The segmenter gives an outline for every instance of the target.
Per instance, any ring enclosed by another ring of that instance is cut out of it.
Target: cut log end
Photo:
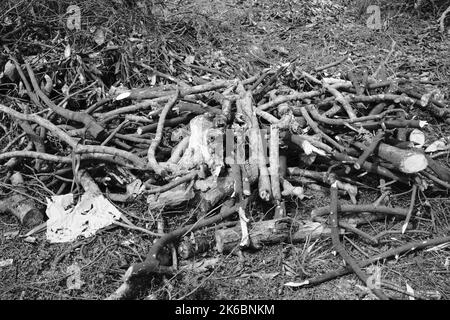
[[[423,170],[428,167],[428,162],[425,156],[421,154],[414,154],[405,158],[400,169],[402,172],[407,173],[415,173],[419,172]]]

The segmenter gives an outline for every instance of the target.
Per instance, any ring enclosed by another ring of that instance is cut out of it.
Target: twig
[[[345,55],[345,56],[331,63],[318,67],[314,68],[315,72],[320,72],[329,68],[333,67],[342,63],[348,60],[348,55]]]
[[[161,193],[169,190],[177,186],[186,182],[188,182],[196,178],[199,172],[200,171],[194,171],[189,173],[184,176],[170,182],[163,186],[158,187],[150,189],[145,192],[147,194],[152,194]],[[144,184],[146,188],[153,187],[148,183],[147,182]]]
[[[450,236],[445,236],[447,237],[443,237],[409,243],[396,248],[391,249],[359,263],[359,266],[362,268],[383,259],[386,259],[393,256],[399,255],[408,251],[416,251],[430,246],[434,246],[442,244],[450,241]],[[332,271],[322,275],[309,279],[305,281],[305,286],[313,286],[336,278],[350,273],[351,269],[348,267],[344,267],[337,270]]]
[[[406,218],[402,227],[402,234],[404,234],[407,228],[413,212],[415,204],[417,193],[418,188],[417,184],[414,184],[412,188],[411,202],[410,203]]]
[[[366,212],[381,213],[386,214],[406,217],[408,210],[403,208],[390,207],[384,206],[375,206],[372,204],[357,205],[341,204],[338,210],[342,212],[355,213]],[[329,213],[330,209],[329,205],[324,207],[316,208],[311,211],[311,217],[314,218],[319,216],[323,216]]]
[[[393,39],[391,46],[391,48],[388,54],[383,62],[379,64],[378,68],[377,69],[373,75],[373,78],[378,78],[378,75],[380,72],[385,66],[388,62],[393,53],[395,48],[396,43]]]
[[[125,120],[116,127],[104,141],[99,145],[104,146],[105,146],[110,140],[114,138],[114,137],[129,121],[125,119]]]
[[[34,73],[30,65],[27,62],[25,65],[31,80],[33,87],[35,91],[39,97],[52,111],[65,118],[71,120],[83,123],[85,126],[87,131],[95,138],[103,139],[104,132],[104,128],[98,124],[94,118],[88,114],[79,112],[71,111],[62,107],[58,106],[49,99],[41,90],[34,75]]]
[[[330,190],[331,196],[330,210],[331,228],[331,236],[334,248],[348,264],[352,271],[356,273],[359,278],[366,284],[368,283],[368,277],[365,273],[357,263],[347,252],[342,245],[339,238],[338,217],[338,190],[335,182],[331,186]],[[379,289],[374,288],[370,288],[377,297],[381,300],[388,300],[388,297]]]
[[[450,189],[450,183],[448,183],[440,179],[429,173],[425,171],[423,171],[419,173],[434,182],[447,189]]]
[[[375,137],[371,141],[369,146],[367,147],[354,165],[355,169],[359,170],[364,162],[367,160],[377,147],[382,140],[384,136],[384,132],[380,130],[379,130]]]
[[[345,152],[345,147],[344,147],[338,143],[333,139],[323,132],[309,115],[308,112],[305,107],[300,107],[300,110],[303,116],[308,124],[312,129],[315,133],[319,135],[332,145],[338,150],[342,152]]]
[[[165,176],[166,174],[165,169],[160,165],[158,163],[155,158],[155,153],[156,149],[160,142],[162,138],[162,134],[164,126],[165,118],[169,111],[175,104],[178,99],[180,92],[179,88],[174,95],[167,103],[164,107],[162,111],[159,119],[158,124],[156,135],[151,144],[148,150],[148,158],[149,166],[153,169],[155,173],[161,176]]]
[[[144,262],[132,265],[127,271],[124,277],[124,283],[111,295],[106,299],[112,300],[127,298],[134,295],[136,287],[141,283],[142,276],[147,276],[158,273],[172,274],[174,270],[170,267],[162,266],[158,258],[159,253],[164,246],[178,239],[187,232],[192,232],[201,228],[221,221],[232,215],[238,210],[240,204],[232,207],[223,207],[219,214],[210,218],[199,221],[192,225],[188,225],[166,234],[157,241],[151,248]]]
[[[114,221],[113,224],[126,228],[133,230],[141,231],[142,232],[151,236],[158,237],[162,237],[166,234],[156,233],[143,228],[137,226],[119,222],[120,221]]]

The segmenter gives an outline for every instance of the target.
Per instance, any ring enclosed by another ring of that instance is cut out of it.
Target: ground
[[[450,37],[437,32],[434,15],[425,15],[410,8],[382,7],[383,30],[373,30],[366,27],[367,14],[353,1],[338,1],[333,5],[319,6],[313,1],[222,1],[190,0],[186,1],[167,1],[164,6],[157,4],[153,9],[157,27],[173,31],[174,37],[167,36],[167,42],[156,39],[154,43],[182,53],[230,77],[243,77],[276,63],[288,61],[296,56],[305,70],[332,62],[347,54],[351,57],[345,65],[327,70],[331,75],[351,69],[361,71],[366,67],[371,75],[390,52],[392,41],[396,43],[395,55],[386,63],[385,78],[410,78],[412,88],[438,89],[448,102],[450,98]],[[152,237],[117,227],[102,231],[94,237],[69,244],[49,244],[45,239],[45,233],[36,234],[36,242],[28,243],[21,238],[7,236],[14,231],[21,231],[16,219],[7,215],[0,215],[0,260],[13,259],[13,265],[0,267],[0,299],[104,299],[121,284],[121,277],[131,263],[142,261],[153,241]],[[374,299],[355,275],[349,275],[309,288],[295,288],[284,285],[289,282],[298,282],[343,266],[343,260],[333,252],[330,238],[295,245],[287,243],[265,247],[258,251],[239,254],[219,255],[213,249],[195,260],[218,256],[219,262],[211,273],[183,273],[171,278],[152,279],[151,286],[141,296],[162,299]],[[378,264],[382,271],[382,278],[404,289],[406,283],[417,291],[437,292],[442,299],[450,299],[450,252],[448,246],[432,250],[406,254]],[[446,191],[434,197],[419,196],[418,206],[424,217],[413,227],[423,233],[398,234],[386,237],[384,243],[376,247],[366,243],[357,236],[349,235],[344,239],[345,246],[357,260],[382,252],[391,247],[413,241],[450,234],[450,200]],[[288,202],[289,216],[308,217],[312,209],[329,201],[327,197],[313,195],[312,199]],[[423,111],[411,110],[420,119],[430,122],[426,130],[427,137],[432,140],[450,135],[450,127]],[[152,57],[161,61],[160,69],[175,76],[188,78],[196,75],[168,63],[174,60],[162,55]],[[387,221],[364,227],[367,232],[377,234],[384,230],[401,229],[401,221]],[[407,207],[410,200],[410,194],[394,188],[390,204]],[[174,212],[167,215],[168,227],[173,228],[188,221],[190,216]],[[148,219],[145,198],[126,208],[127,211]],[[73,278],[69,266],[79,265],[82,284],[80,289],[67,289]],[[30,186],[37,198],[44,202],[46,192],[41,185]],[[377,195],[367,188],[359,198],[369,204]],[[255,207],[253,217],[257,220],[269,207]],[[391,297],[407,299],[405,294],[389,290]],[[188,204],[181,212],[193,212],[196,204]],[[141,226],[151,228],[152,222],[140,221]],[[139,84],[140,79],[129,79],[128,83]],[[146,52],[137,48],[137,55],[145,56]],[[187,24],[174,25],[175,18]],[[440,158],[443,164],[448,164],[448,158]],[[175,36],[182,40],[177,44],[174,40]]]

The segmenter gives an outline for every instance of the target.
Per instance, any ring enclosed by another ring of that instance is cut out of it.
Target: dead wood
[[[11,183],[14,187],[17,193],[8,196],[0,200],[0,213],[8,213],[14,215],[20,222],[24,227],[31,228],[42,223],[43,221],[43,215],[37,207],[36,203],[31,197],[27,196],[26,190],[23,186],[24,181],[22,176],[18,171],[12,175],[10,179]]]

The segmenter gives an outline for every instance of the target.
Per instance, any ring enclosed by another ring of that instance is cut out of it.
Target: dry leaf
[[[407,283],[406,284],[406,292],[410,293],[413,296],[409,296],[409,300],[415,300],[414,296],[415,292],[413,288]]]
[[[429,153],[438,151],[447,150],[448,148],[448,147],[444,139],[439,139],[430,144],[425,150],[425,152]]]
[[[105,41],[105,33],[103,29],[104,28],[97,28],[94,35],[94,41],[95,41],[97,45],[102,45]]]
[[[70,44],[67,44],[64,51],[64,58],[66,59],[70,57],[71,55],[71,48]]]
[[[193,55],[189,55],[185,57],[185,61],[183,61],[187,64],[193,64],[195,60],[195,56]]]

